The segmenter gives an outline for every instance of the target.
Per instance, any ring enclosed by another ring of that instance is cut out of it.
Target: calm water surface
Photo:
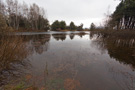
[[[65,33],[58,33],[52,32],[54,33],[36,34],[26,34],[28,35],[23,34],[23,36],[17,36],[24,38],[24,42],[29,50],[29,54],[27,56],[23,61],[23,65],[17,65],[16,63],[16,68],[20,69],[18,70],[11,70],[9,71],[14,73],[14,75],[9,73],[4,73],[5,78],[1,79],[1,86],[3,86],[9,83],[17,83],[24,80],[27,85],[34,86],[40,89],[45,87],[45,90],[135,90],[135,50],[134,45],[130,46],[122,46],[120,43],[119,45],[115,43],[111,40],[97,39],[96,35],[92,36],[88,33],[90,32],[80,33],[71,32]]]

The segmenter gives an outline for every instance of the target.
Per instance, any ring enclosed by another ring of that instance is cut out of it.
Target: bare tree
[[[19,30],[19,28],[22,28],[35,30],[39,30],[43,29],[42,30],[46,27],[48,27],[48,21],[46,17],[45,16],[45,11],[44,9],[39,7],[38,5],[34,4],[33,4],[29,6],[24,2],[22,3],[24,4],[21,4],[17,1],[19,0],[6,0],[6,3],[2,2],[2,0],[0,0],[0,12],[4,17],[5,15],[7,25],[10,27],[11,27],[16,30]]]

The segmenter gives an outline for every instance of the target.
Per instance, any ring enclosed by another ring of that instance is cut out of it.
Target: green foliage
[[[66,22],[65,21],[61,21],[55,20],[57,21],[53,22],[52,26],[51,24],[51,29],[54,30],[65,30],[66,28]]]
[[[70,28],[70,30],[75,30],[76,28],[75,24],[73,23],[75,22],[71,22],[69,26]]]
[[[83,30],[83,24],[81,24],[78,26],[75,25],[74,22],[71,22],[70,25],[67,26],[65,21],[59,21],[57,20],[53,22],[51,26],[51,30],[57,31],[60,30],[66,30],[64,29],[71,30]]]
[[[69,26],[67,26],[65,21],[59,21],[57,20],[53,22],[51,26],[51,30],[57,31],[60,30],[66,30],[64,29],[71,30],[83,30],[83,24],[81,24],[78,26],[75,25],[74,22],[71,22]]]
[[[125,29],[132,28],[134,27],[135,21],[134,23],[135,18],[134,20],[135,16],[135,0],[122,0],[118,6],[117,7],[115,11],[112,15],[111,18],[111,22],[110,20],[109,25],[111,25],[113,27],[117,25],[119,27],[120,27],[122,19],[124,18],[125,22],[124,25],[125,23]],[[128,23],[130,24],[127,24]]]
[[[60,24],[60,28],[61,30],[65,30],[66,28],[66,22],[65,21],[61,21]]]
[[[53,23],[51,26],[51,29],[54,30],[59,30],[60,28],[60,24],[58,20],[57,20],[54,22]]]

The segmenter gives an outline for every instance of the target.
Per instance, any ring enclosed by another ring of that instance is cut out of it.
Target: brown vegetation
[[[26,43],[23,43],[21,36],[20,38],[16,36],[9,36],[11,35],[7,36],[6,35],[4,36],[0,36],[0,48],[1,46],[0,53],[0,86],[4,85],[4,84],[9,82],[10,81],[9,79],[11,78],[6,78],[11,76],[15,77],[20,76],[22,73],[20,69],[21,69],[21,67],[28,65],[28,62],[25,62],[25,58],[26,59],[29,52],[25,44]]]

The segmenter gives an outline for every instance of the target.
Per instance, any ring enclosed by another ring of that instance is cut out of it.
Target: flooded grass
[[[5,35],[7,36],[1,36],[0,41],[0,48],[1,46],[0,53],[0,86],[5,84],[9,82],[10,82],[9,76],[10,77],[16,77],[20,76],[23,72],[20,71],[20,68],[23,67],[27,67],[28,63],[28,61],[23,60],[28,58],[26,57],[30,54],[29,53],[28,49],[25,43],[24,44],[22,39],[23,38],[21,38],[14,36],[9,36]]]
[[[126,39],[131,38],[129,39],[134,38],[135,38],[135,31],[133,30],[94,30],[96,31],[91,31],[91,34],[94,33],[100,36],[105,37],[109,37],[122,38],[128,38]]]
[[[105,34],[102,32],[92,31],[89,35],[88,32],[73,33],[75,32],[53,33],[48,34],[24,35],[10,36],[1,38],[0,46],[2,47],[0,51],[2,57],[0,58],[1,62],[1,67],[0,80],[1,82],[0,89],[5,90],[111,90],[109,89],[116,90],[134,90],[135,86],[134,87],[135,81],[135,46],[133,41],[134,37],[131,35],[126,35],[130,37],[127,38],[119,33],[114,35],[109,32]]]
[[[97,31],[92,31],[90,35],[91,39],[93,37],[95,37],[95,34],[97,38],[104,39],[108,39],[109,41],[109,39],[114,43],[118,45],[119,45],[119,44],[123,46],[127,46],[131,47],[135,45],[135,31],[131,30],[129,31],[128,29],[127,31],[125,30],[113,31],[115,30],[109,31],[111,30],[101,30]]]

